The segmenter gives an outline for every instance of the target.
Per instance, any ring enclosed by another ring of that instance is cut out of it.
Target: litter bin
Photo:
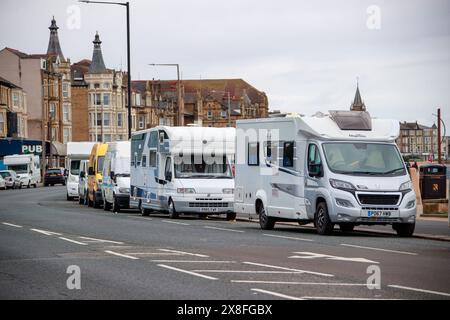
[[[447,195],[446,176],[446,166],[438,164],[429,164],[420,166],[419,170],[420,174],[419,183],[422,199],[446,199]]]

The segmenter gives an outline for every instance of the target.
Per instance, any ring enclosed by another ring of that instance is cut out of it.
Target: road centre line
[[[222,263],[226,264],[237,263],[234,261],[217,261],[199,260],[151,260],[152,262],[163,263]]]
[[[408,255],[419,255],[416,253],[408,252],[395,250],[378,248],[372,247],[361,246],[349,244],[339,244],[342,246],[352,247],[365,249],[372,250],[388,252],[403,254]]]
[[[181,225],[189,226],[191,224],[186,223],[173,221],[167,220],[161,220],[162,222],[174,224]]]
[[[283,294],[271,291],[261,289],[253,288],[252,287],[251,291],[255,291],[256,292],[268,294],[274,296],[291,300],[302,300],[304,299],[300,298]]]
[[[181,253],[177,253],[163,252],[127,252],[124,254],[131,255],[157,255],[168,256],[166,255],[173,256],[178,256],[182,255]]]
[[[304,272],[294,271],[284,271],[264,270],[265,271],[259,270],[191,270],[195,272],[210,273],[242,273],[263,274],[301,274]]]
[[[158,249],[158,250],[166,252],[178,253],[181,254],[195,256],[200,257],[209,258],[209,256],[201,254],[190,253],[188,252],[176,250],[166,249]]]
[[[226,231],[241,233],[244,233],[244,231],[240,230],[236,230],[232,229],[222,228],[210,226],[204,226],[204,228],[217,230]]]
[[[177,268],[163,264],[158,264],[159,267],[161,267],[176,271],[188,274],[199,277],[211,280],[218,280],[218,278],[216,278],[204,275],[191,271],[178,268]]]
[[[330,296],[330,297],[310,296],[302,296],[301,298],[305,300],[402,300],[402,299],[382,298],[370,298],[352,297],[336,297]]]
[[[89,244],[77,241],[63,237],[58,237],[59,239],[70,242],[81,245],[87,245]]]
[[[53,232],[45,230],[37,229],[30,229],[30,230],[46,235],[50,236],[53,235],[61,236],[63,234],[59,233]]]
[[[121,257],[135,260],[140,259],[137,257],[131,256],[123,254],[108,250],[104,251],[109,254]]]
[[[265,236],[280,238],[285,239],[295,240],[302,241],[306,241],[310,242],[315,241],[311,239],[301,238],[287,236],[283,236],[270,234],[262,234]]]
[[[388,287],[394,288],[407,290],[420,292],[433,294],[438,295],[440,295],[450,297],[450,293],[447,293],[435,291],[422,289],[415,288],[403,286],[397,285],[388,285]]]
[[[10,223],[5,222],[1,223],[8,226],[19,228],[22,228],[22,226]]]
[[[357,283],[328,283],[314,282],[310,282],[280,281],[275,281],[253,280],[231,280],[231,282],[238,283],[242,283],[263,284],[276,284],[297,285],[307,285],[328,286],[367,286],[366,282],[365,284]]]
[[[78,238],[82,239],[95,241],[102,242],[117,244],[125,244],[122,242],[114,241],[101,239],[88,237],[81,236]]]
[[[244,262],[242,263],[256,266],[260,266],[265,267],[272,268],[289,271],[295,271],[300,272],[317,275],[327,277],[334,277],[334,275],[325,273],[316,272],[298,269],[284,267],[271,265],[258,263],[250,262]]]

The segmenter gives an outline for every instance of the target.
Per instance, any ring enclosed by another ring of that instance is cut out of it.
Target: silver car
[[[20,179],[17,175],[15,171],[9,170],[2,170],[1,169],[0,174],[5,181],[6,185],[6,188],[10,188],[14,189],[23,187],[22,186],[22,183]]]

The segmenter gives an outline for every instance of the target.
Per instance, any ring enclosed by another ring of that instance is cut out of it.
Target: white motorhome
[[[32,186],[37,187],[37,184],[41,182],[40,161],[39,156],[31,154],[25,154],[21,155],[10,155],[4,157],[4,164],[7,166],[8,170],[12,170],[16,172],[17,175],[20,180],[20,186],[27,186],[29,189],[31,185]]]
[[[120,212],[120,208],[129,208],[130,188],[130,159],[131,145],[129,141],[118,141],[109,143],[104,163],[102,177],[103,175],[102,188],[104,205],[103,207],[106,212],[112,209],[113,212]]]
[[[352,231],[355,225],[391,224],[400,236],[411,236],[414,231],[416,215],[416,197],[406,168],[395,142],[399,132],[399,121],[393,120],[371,118],[367,112],[347,111],[330,111],[330,115],[320,114],[311,117],[299,116],[237,121],[236,148],[235,209],[236,213],[258,214],[261,229],[272,229],[277,221],[296,221],[300,224],[314,223],[319,234],[330,234],[332,230],[337,223],[342,231]]]
[[[79,197],[78,186],[79,182],[80,168],[82,161],[86,161],[90,154],[92,147],[96,142],[67,142],[67,153],[66,168],[68,168],[68,173],[66,186],[67,192],[67,200],[72,200],[77,197]]]
[[[180,213],[195,213],[204,216],[211,214],[227,214],[227,219],[234,219],[233,203],[234,181],[230,164],[230,160],[234,154],[235,128],[175,127],[159,126],[154,128],[137,132],[132,135],[131,144],[131,188],[130,207],[139,209],[143,215],[147,215],[153,210],[167,211],[171,218],[177,218]]]

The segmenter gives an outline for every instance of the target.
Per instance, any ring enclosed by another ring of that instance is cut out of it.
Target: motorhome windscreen
[[[329,168],[333,173],[356,175],[387,176],[398,176],[406,174],[404,163],[395,145],[387,144],[354,142],[356,143],[331,143],[323,143],[323,148],[325,156]]]
[[[175,159],[174,165],[175,173],[175,178],[192,179],[208,179],[217,178],[228,179],[232,179],[231,169],[227,161],[226,156],[224,156],[216,162],[212,163],[209,161],[205,161],[204,157],[197,156],[191,155],[189,161],[186,161],[182,158]]]
[[[360,111],[330,111],[331,118],[333,119],[341,130],[348,130],[369,131],[372,129],[372,125],[370,115],[368,112]]]
[[[28,173],[28,168],[27,164],[22,164],[20,165],[8,165],[8,169],[14,171],[19,174],[22,173]]]
[[[71,174],[74,175],[79,175],[80,171],[80,165],[81,161],[79,160],[71,160],[70,171]]]
[[[105,157],[103,156],[99,156],[97,162],[97,171],[98,173],[102,173],[103,168],[104,164]]]

